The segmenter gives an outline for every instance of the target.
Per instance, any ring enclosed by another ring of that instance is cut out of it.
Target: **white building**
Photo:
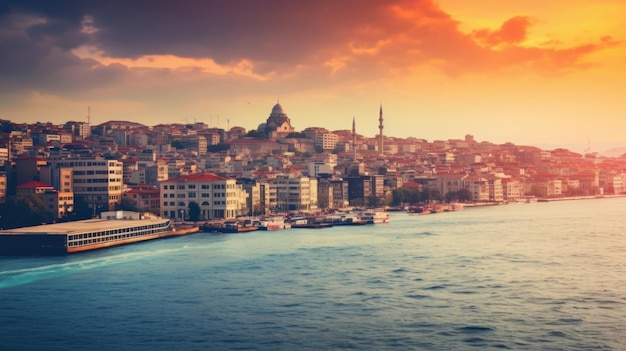
[[[281,177],[272,181],[272,185],[276,190],[276,208],[280,211],[303,210],[317,209],[317,179],[306,177],[296,177],[292,178],[286,177]]]
[[[189,220],[190,203],[194,202],[198,205],[200,210],[199,219],[202,220],[234,218],[240,214],[247,213],[246,204],[247,194],[239,184],[233,179],[218,176],[212,173],[197,173],[177,177],[160,182],[161,196],[161,211],[162,217],[183,220]]]
[[[315,135],[315,146],[316,148],[320,148],[323,150],[334,150],[336,146],[339,141],[339,136],[335,134],[331,133],[320,133]]]
[[[313,157],[310,162],[307,163],[308,175],[311,177],[316,177],[320,174],[333,174],[334,170],[337,165],[337,155],[328,153],[319,157]]]

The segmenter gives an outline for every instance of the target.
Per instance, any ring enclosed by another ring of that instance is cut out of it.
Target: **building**
[[[503,194],[504,200],[509,201],[517,201],[524,197],[524,186],[519,180],[515,179],[504,179],[502,182]]]
[[[0,203],[4,203],[6,201],[8,184],[7,176],[6,172],[0,172]]]
[[[41,168],[47,165],[46,159],[35,157],[21,156],[16,160],[15,164],[17,184],[20,185],[34,180],[40,182]]]
[[[59,172],[64,168],[72,168],[74,198],[76,203],[79,203],[92,209],[94,213],[99,213],[103,211],[111,211],[115,209],[115,205],[119,203],[122,197],[123,181],[123,167],[121,162],[114,160],[109,160],[99,157],[95,158],[48,160],[48,166],[53,174],[51,178],[59,178]]]
[[[323,150],[334,150],[336,146],[339,141],[339,136],[335,134],[331,133],[320,133],[315,135],[315,145],[314,143],[315,148]]]
[[[31,181],[26,183],[19,185],[16,190],[17,197],[22,197],[37,196],[41,198],[44,206],[48,210],[54,214],[55,218],[61,218],[69,212],[73,211],[74,205],[74,196],[72,192],[62,192],[58,191],[51,185],[37,181]]]
[[[333,185],[330,179],[320,179],[318,182],[318,195],[317,193],[318,201],[318,207],[321,209],[330,209],[334,208],[333,190]]]
[[[247,194],[241,185],[237,184],[235,179],[226,178],[208,172],[180,176],[160,182],[161,196],[161,211],[162,217],[180,220],[189,220],[190,203],[196,203],[200,209],[199,220],[230,219],[247,212],[246,205]]]
[[[463,188],[468,189],[472,196],[472,201],[479,202],[483,202],[490,201],[489,183],[487,179],[476,175],[468,175],[462,180]]]
[[[160,189],[151,187],[140,187],[126,190],[123,194],[123,198],[129,199],[133,201],[138,212],[147,212],[152,213],[156,215],[160,215],[160,204],[161,202]]]
[[[273,186],[276,190],[276,207],[278,211],[310,210],[317,208],[317,179],[301,176],[303,177],[289,177],[283,176],[272,181]]]
[[[263,131],[273,140],[280,138],[283,138],[295,131],[294,127],[292,127],[290,119],[283,108],[280,103],[276,103],[272,109],[270,114],[265,123],[260,125],[258,128],[259,131]]]
[[[92,250],[165,237],[190,234],[192,230],[174,230],[170,220],[134,212],[120,211],[103,212],[99,218],[35,226],[6,230],[0,230],[0,255],[37,255],[64,254]]]

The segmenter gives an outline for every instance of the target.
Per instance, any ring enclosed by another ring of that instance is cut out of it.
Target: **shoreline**
[[[537,203],[544,202],[570,201],[577,200],[600,199],[617,198],[626,197],[626,194],[618,194],[616,195],[596,195],[582,196],[560,197],[556,197],[534,198],[528,201],[497,202],[485,202],[467,203],[463,203],[464,207],[476,207],[493,206],[515,204]]]

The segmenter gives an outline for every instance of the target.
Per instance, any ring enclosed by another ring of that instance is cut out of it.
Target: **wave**
[[[185,246],[180,248],[129,252],[93,258],[82,258],[74,259],[74,257],[70,256],[71,261],[67,262],[49,264],[41,266],[15,269],[12,270],[0,271],[0,289],[13,287],[31,283],[44,279],[68,275],[78,272],[110,266],[138,260],[154,256],[176,252],[187,249]]]

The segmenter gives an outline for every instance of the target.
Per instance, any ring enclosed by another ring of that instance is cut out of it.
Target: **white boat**
[[[385,223],[389,222],[390,217],[388,212],[382,211],[366,211],[361,215],[361,219],[365,221],[369,224],[374,224]]]
[[[290,224],[285,222],[284,217],[280,216],[273,216],[259,222],[259,227],[258,225],[259,230],[268,230],[266,231],[275,230],[286,229],[291,227],[291,225]]]

